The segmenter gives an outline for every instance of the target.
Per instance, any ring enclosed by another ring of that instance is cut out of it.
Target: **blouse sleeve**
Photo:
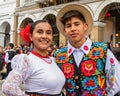
[[[107,85],[107,90],[108,96],[113,96],[118,92],[120,91],[120,64],[111,51],[108,49],[107,52],[106,64],[106,68],[104,69],[106,69],[106,73]]]
[[[20,89],[20,83],[21,85],[23,81],[24,83],[25,78],[26,80],[29,74],[28,71],[29,71],[28,68],[29,70],[28,58],[27,60],[27,55],[23,54],[19,55],[17,55],[12,59],[12,63],[11,64],[12,70],[7,77],[2,86],[2,90],[5,95],[8,96],[29,96],[27,95],[26,95],[24,91]]]

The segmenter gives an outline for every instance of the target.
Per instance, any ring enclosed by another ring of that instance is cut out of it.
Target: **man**
[[[7,67],[7,76],[12,69],[11,66],[11,61],[12,59],[16,54],[15,50],[12,48],[14,48],[14,44],[13,43],[9,43],[7,47],[8,48],[8,52],[7,50],[5,57],[5,61],[7,64],[6,69]]]
[[[120,89],[120,74],[119,76],[120,70],[120,66],[118,62],[112,53],[108,48],[106,43],[102,42],[92,42],[88,36],[86,35],[89,35],[92,28],[93,23],[91,14],[89,12],[86,8],[80,5],[75,4],[71,4],[66,6],[60,10],[57,16],[57,26],[59,30],[68,40],[68,42],[67,47],[57,50],[54,54],[57,63],[63,72],[66,78],[66,82],[65,86],[66,92],[66,96],[114,96]]]

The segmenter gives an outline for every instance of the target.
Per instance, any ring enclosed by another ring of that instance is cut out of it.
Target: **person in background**
[[[23,50],[29,50],[29,45],[25,43],[23,46]]]
[[[0,71],[1,71],[4,65],[4,55],[3,48],[4,47],[0,46]]]
[[[50,45],[47,50],[50,57],[51,55],[52,57],[51,52],[52,54],[52,49]]]
[[[51,51],[51,56],[53,56],[54,52],[58,49],[56,44],[53,44],[53,46],[51,46],[52,52]]]
[[[51,43],[53,38],[53,33],[52,26],[45,20],[37,20],[39,21],[35,21],[32,25],[28,24],[24,30],[20,32],[21,36],[23,36],[23,40],[29,43],[32,43],[33,45],[33,49],[29,55],[25,54],[16,55],[12,60],[12,67],[13,69],[8,76],[2,86],[2,90],[5,95],[8,96],[62,96],[61,93],[61,91],[63,87],[65,82],[65,78],[64,75],[55,62],[55,59],[52,57],[48,55],[48,51],[47,50]],[[21,90],[19,86],[23,81],[24,86],[24,90]],[[27,33],[27,35],[23,35]],[[27,41],[26,39],[27,37]]]
[[[56,62],[63,72],[66,78],[65,88],[66,90],[66,96],[114,96],[119,90],[120,92],[120,66],[117,59],[115,58],[113,54],[108,48],[106,43],[102,42],[92,42],[90,38],[88,37],[92,28],[93,22],[92,17],[90,13],[87,9],[87,8],[81,5],[73,4],[69,4],[61,9],[58,14],[57,17],[57,26],[60,32],[67,38],[68,42],[67,47],[62,48],[58,50],[54,53],[55,59],[56,57]]]
[[[7,65],[6,64],[7,74],[6,73],[7,77],[9,73],[12,69],[11,66],[11,61],[13,57],[17,54],[13,48],[14,48],[14,44],[13,43],[9,43],[7,47],[8,50],[5,55],[5,61]]]
[[[66,46],[62,43],[61,42],[59,48],[62,48]]]
[[[5,59],[5,54],[3,50],[3,48],[4,47],[0,46],[0,76],[1,78],[0,79],[4,79],[6,75],[6,72],[4,72],[4,68],[6,68]]]

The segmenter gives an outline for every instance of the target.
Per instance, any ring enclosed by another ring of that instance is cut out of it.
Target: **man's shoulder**
[[[63,47],[63,48],[58,49],[54,52],[66,52],[67,51],[67,47]]]
[[[54,52],[54,56],[56,56],[58,54],[63,53],[67,53],[67,47],[63,47],[63,48],[58,49]]]
[[[108,43],[106,42],[93,42],[94,45],[106,45]]]
[[[92,46],[98,47],[102,47],[106,49],[108,48],[108,43],[104,42],[94,42],[93,41]]]

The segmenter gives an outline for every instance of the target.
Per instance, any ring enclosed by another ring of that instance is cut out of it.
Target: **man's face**
[[[79,44],[77,45],[80,47],[79,43],[80,44],[83,44],[85,41],[85,37],[86,31],[88,27],[88,24],[83,22],[78,18],[77,17],[73,17],[68,20],[67,21],[65,24],[65,34],[68,39],[69,39],[70,43],[75,47],[77,47],[73,45]]]
[[[9,51],[11,48],[11,46],[8,45],[7,48]]]

